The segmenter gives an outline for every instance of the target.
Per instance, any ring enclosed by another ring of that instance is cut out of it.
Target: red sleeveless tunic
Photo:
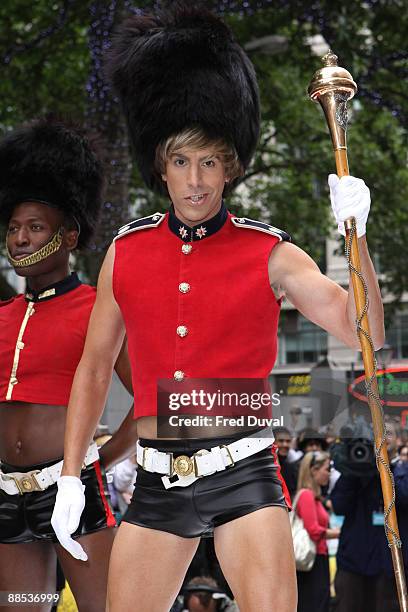
[[[83,351],[90,314],[94,304],[96,293],[95,289],[86,284],[81,284],[75,288],[60,295],[56,295],[50,299],[35,301],[21,295],[0,304],[0,401],[19,401],[33,403],[67,406],[74,375]]]
[[[202,240],[187,244],[170,231],[166,216],[160,223],[125,233],[116,240],[113,279],[114,296],[121,310],[127,331],[134,392],[135,418],[157,414],[157,379],[208,378],[267,378],[275,362],[277,351],[277,331],[280,306],[270,286],[268,276],[268,260],[271,251],[281,239],[265,231],[253,231],[235,226],[230,213],[225,223],[218,231]]]

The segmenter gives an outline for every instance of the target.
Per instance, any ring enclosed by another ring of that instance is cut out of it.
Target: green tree
[[[287,10],[274,8],[259,10],[251,17],[230,17],[235,32],[243,44],[255,39],[261,39],[272,32],[286,39],[286,48],[272,55],[260,52],[250,54],[259,75],[263,109],[264,133],[247,183],[253,185],[251,200],[265,219],[289,231],[297,243],[319,260],[322,254],[323,239],[332,223],[329,212],[326,175],[335,170],[330,138],[321,109],[307,100],[306,90],[313,73],[321,65],[307,41],[310,36],[320,33],[339,56],[339,63],[349,69],[360,88],[355,99],[349,103],[351,117],[348,132],[349,157],[351,173],[364,178],[372,190],[372,210],[369,223],[369,245],[379,262],[383,285],[394,297],[394,308],[398,304],[408,280],[407,271],[402,257],[407,239],[408,206],[407,201],[408,173],[406,158],[408,111],[405,80],[408,72],[408,53],[403,52],[408,20],[406,11],[401,11],[401,2],[346,2],[341,5],[321,1],[313,3],[299,2],[289,3]]]
[[[348,134],[351,173],[364,177],[371,188],[373,204],[369,228],[370,249],[379,256],[383,281],[398,303],[407,284],[407,269],[401,256],[407,241],[407,200],[406,133],[408,121],[408,104],[405,89],[408,53],[404,52],[408,18],[400,0],[358,2],[346,0],[340,5],[324,0],[311,3],[301,0],[245,1],[214,0],[203,3],[223,14],[243,45],[272,34],[281,36],[284,46],[271,55],[259,50],[249,52],[257,70],[261,92],[263,119],[262,137],[254,161],[237,193],[229,201],[234,212],[264,219],[292,234],[294,241],[324,265],[324,241],[331,226],[326,179],[328,173],[335,170],[328,131],[320,109],[309,101],[306,94],[307,83],[320,64],[308,41],[312,35],[321,34],[338,55],[341,64],[349,69],[359,86],[358,97],[350,104],[351,118]],[[117,104],[103,82],[102,56],[116,23],[127,13],[152,6],[154,2],[67,0],[54,3],[4,0],[0,6],[0,59],[0,129],[6,130],[24,120],[48,111],[71,116],[102,132],[108,164],[109,190],[95,249],[84,264],[91,278],[95,279],[100,259],[116,228],[130,215],[134,216],[165,208],[168,204],[145,191],[135,168],[131,174],[126,134]]]

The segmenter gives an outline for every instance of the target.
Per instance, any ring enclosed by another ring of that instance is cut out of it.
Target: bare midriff
[[[0,460],[13,465],[24,467],[58,459],[63,456],[66,415],[67,410],[66,406],[60,406],[19,402],[0,402]]]

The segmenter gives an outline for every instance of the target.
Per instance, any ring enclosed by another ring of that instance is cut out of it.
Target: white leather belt
[[[0,489],[11,495],[30,493],[34,491],[43,491],[56,482],[61,474],[63,463],[63,459],[55,464],[44,468],[41,470],[34,470],[26,472],[3,473],[0,469]],[[89,465],[98,460],[99,456],[98,448],[95,442],[92,442],[87,451],[84,461],[84,467]]]
[[[173,453],[164,452],[148,447],[142,447],[137,441],[137,462],[145,471],[163,474],[162,480],[166,490],[175,486],[187,487],[199,478],[223,471],[233,466],[239,461],[257,453],[273,444],[274,438],[272,431],[268,429],[266,437],[254,437],[260,433],[240,439],[226,445],[215,446],[209,449],[203,449],[196,452],[190,457],[186,455],[180,455],[174,458]]]

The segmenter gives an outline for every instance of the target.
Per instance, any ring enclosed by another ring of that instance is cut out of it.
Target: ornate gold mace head
[[[347,105],[348,100],[352,98],[357,90],[357,86],[349,72],[337,65],[337,56],[330,51],[322,58],[323,66],[314,75],[308,87],[308,94],[312,100],[320,103],[323,109],[330,132],[335,153],[336,158],[337,172],[339,176],[348,174],[348,169],[346,153]],[[339,154],[343,151],[343,155]]]

